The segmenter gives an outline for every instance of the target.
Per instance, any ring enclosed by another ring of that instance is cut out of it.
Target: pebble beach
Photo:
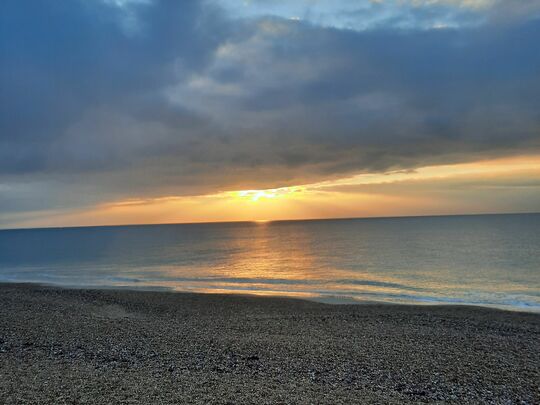
[[[464,306],[415,306],[382,304],[334,305],[294,299],[253,296],[179,293],[154,291],[66,289],[28,284],[0,284],[0,402],[4,404],[209,403],[305,404],[376,403],[447,403],[540,404],[540,315]]]

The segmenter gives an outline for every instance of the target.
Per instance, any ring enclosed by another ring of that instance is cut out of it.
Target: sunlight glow
[[[269,199],[280,198],[284,197],[289,196],[294,193],[300,193],[304,191],[305,187],[296,186],[294,187],[285,187],[272,189],[254,190],[244,190],[229,192],[225,193],[229,196],[234,198],[247,199],[256,202],[262,199]]]
[[[270,221],[288,219],[308,219],[338,217],[360,217],[505,212],[536,212],[540,204],[540,156],[531,155],[463,163],[421,167],[411,170],[399,170],[382,173],[364,173],[344,178],[288,187],[223,191],[218,193],[187,196],[168,196],[127,199],[98,205],[89,210],[75,210],[71,212],[48,212],[47,220],[32,220],[28,225],[36,226],[51,226],[127,224],[234,221],[256,221],[261,224]],[[23,221],[19,226],[27,225]]]

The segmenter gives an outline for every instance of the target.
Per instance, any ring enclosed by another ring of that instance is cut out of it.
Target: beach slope
[[[30,403],[329,403],[407,403],[448,401],[458,403],[540,403],[540,315],[457,306],[331,305],[293,299],[117,290],[90,290],[64,289],[32,285],[0,284],[0,402],[9,404]]]

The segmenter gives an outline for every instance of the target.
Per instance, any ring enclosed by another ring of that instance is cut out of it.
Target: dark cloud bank
[[[50,1],[3,0],[0,6],[0,208],[3,212],[75,206],[131,196],[190,194],[236,188],[264,188],[342,176],[353,172],[411,168],[431,163],[466,161],[479,158],[540,151],[540,19],[532,12],[506,19],[499,13],[479,26],[447,29],[395,29],[390,25],[362,31],[325,28],[304,22],[271,17],[239,21],[206,1],[161,1],[118,4],[96,0]]]

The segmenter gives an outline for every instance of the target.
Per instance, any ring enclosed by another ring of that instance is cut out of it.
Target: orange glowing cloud
[[[135,199],[102,204],[91,209],[68,212],[50,213],[45,220],[33,220],[31,226],[127,224],[230,221],[250,221],[342,217],[359,217],[500,212],[518,211],[523,212],[539,211],[540,205],[540,156],[517,157],[451,165],[428,166],[409,171],[363,174],[347,178],[304,185],[260,190],[235,190],[206,195]]]

